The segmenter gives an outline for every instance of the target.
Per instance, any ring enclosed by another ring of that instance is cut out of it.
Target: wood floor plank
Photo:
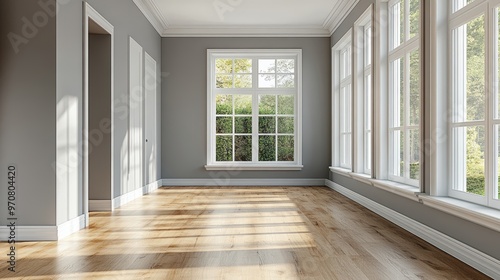
[[[6,267],[0,273],[1,279],[232,279],[459,279],[490,279],[479,272],[341,195],[325,187],[166,187],[132,202],[111,213],[91,213],[91,222],[89,227],[58,242],[28,242],[18,244],[18,269],[16,273],[7,272]],[[6,243],[1,243],[0,249],[7,248]]]

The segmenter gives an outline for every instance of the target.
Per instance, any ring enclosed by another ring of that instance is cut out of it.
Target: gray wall
[[[327,178],[330,157],[330,38],[162,38],[162,70],[169,74],[162,86],[162,178],[211,178],[223,176],[229,176],[233,178]],[[205,170],[207,145],[207,50],[212,48],[239,49],[260,48],[264,49],[287,48],[296,48],[303,50],[303,171],[270,171],[210,172]]]
[[[0,225],[5,225],[6,221],[7,197],[7,166],[14,163],[17,167],[17,208],[18,224],[29,226],[46,226],[55,224],[55,195],[56,179],[54,170],[52,166],[55,160],[56,148],[55,144],[56,128],[56,23],[55,18],[47,16],[45,24],[42,16],[35,29],[28,30],[24,37],[22,30],[25,24],[22,19],[25,18],[33,24],[33,15],[41,10],[36,1],[5,0],[0,2],[0,183]],[[19,45],[19,53],[15,52],[7,36],[11,31],[25,38],[27,43]]]
[[[102,128],[107,127],[106,121],[111,121],[111,36],[107,35],[89,34],[89,129],[91,136],[90,141],[100,145],[94,145],[92,151],[89,155],[89,199],[94,200],[111,200],[111,134],[105,129],[104,134]]]
[[[373,0],[362,0],[358,2],[358,3],[353,9],[351,12],[345,19],[341,24],[335,31],[332,36],[330,46],[333,47],[346,33],[349,29],[353,27],[355,22],[366,10],[370,5],[375,3],[377,1]]]

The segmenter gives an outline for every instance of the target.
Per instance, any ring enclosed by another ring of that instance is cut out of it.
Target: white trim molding
[[[500,279],[500,260],[494,258],[472,247],[446,235],[436,230],[399,213],[346,188],[327,179],[324,184],[337,192],[360,204],[384,218],[433,245],[456,258],[480,271],[485,274],[495,279]]]
[[[136,5],[160,36],[165,37],[330,37],[343,21],[350,13],[360,0],[353,0],[339,1],[335,4],[322,25],[314,26],[286,26],[272,25],[268,26],[256,25],[235,26],[219,25],[204,25],[174,26],[169,23],[167,19],[156,4],[154,0],[132,0]]]
[[[156,190],[160,187],[162,186],[162,184],[163,180],[158,180],[143,187],[122,195],[113,199],[113,209],[120,207],[144,195],[152,192]]]
[[[56,240],[60,240],[76,232],[77,232],[86,227],[87,222],[88,218],[87,215],[81,215],[64,223],[58,226],[57,227],[57,236]]]
[[[324,186],[325,182],[324,179],[232,179],[228,177],[232,174],[222,171],[224,172],[214,172],[210,174],[213,178],[199,179],[163,179],[162,186]]]

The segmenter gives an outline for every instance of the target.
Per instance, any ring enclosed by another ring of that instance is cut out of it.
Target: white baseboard
[[[111,200],[89,200],[89,205],[88,203],[89,210],[90,212],[97,211],[112,211],[113,209],[113,201]]]
[[[60,240],[86,227],[87,223],[86,219],[87,215],[86,216],[85,214],[70,220],[62,224],[57,227],[57,234],[58,240]]]
[[[162,186],[324,186],[324,179],[242,179],[220,178],[208,178],[206,179],[163,179]]]
[[[57,227],[55,226],[16,226],[16,236],[15,241],[53,241],[57,240],[58,236]],[[10,229],[3,225],[0,229],[0,241],[7,241],[10,235]]]
[[[500,260],[494,258],[468,245],[463,243],[427,226],[384,206],[327,179],[325,185],[351,199],[406,230],[419,237],[449,254],[489,276],[495,279],[500,279]]]
[[[152,192],[162,186],[162,180],[160,179],[141,188],[139,188],[133,191],[120,196],[113,199],[113,204],[114,208],[117,208],[122,206],[144,195]]]

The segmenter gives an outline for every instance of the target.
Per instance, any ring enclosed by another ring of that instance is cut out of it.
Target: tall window
[[[209,110],[208,139],[208,161],[207,168],[214,167],[245,167],[258,168],[300,167],[301,161],[300,130],[301,86],[301,50],[208,50],[208,89],[209,93],[208,104]]]
[[[394,0],[389,2],[389,80],[389,175],[389,179],[412,185],[417,186],[420,173],[420,124],[421,92],[420,85],[421,81],[420,64],[420,0]]]
[[[335,165],[347,169],[352,169],[352,54],[351,56],[352,49],[351,30],[337,44],[333,49],[333,60],[334,68],[333,73],[334,77],[333,94],[335,116],[333,116],[333,121],[336,125],[334,128],[334,137],[335,141],[334,156]]]
[[[363,28],[363,168],[365,174],[371,174],[372,147],[372,143],[371,139],[372,135],[372,86],[373,88],[372,79],[372,29],[370,21]]]
[[[500,99],[498,86],[500,70],[499,51],[500,41],[500,10],[498,1],[478,1],[452,0],[452,13],[450,17],[450,26],[452,50],[451,68],[451,83],[452,95],[450,107],[452,111],[450,129],[451,149],[450,156],[452,181],[449,195],[455,197],[490,206],[500,207],[499,194],[500,168]],[[456,12],[457,8],[461,8],[460,12]]]

